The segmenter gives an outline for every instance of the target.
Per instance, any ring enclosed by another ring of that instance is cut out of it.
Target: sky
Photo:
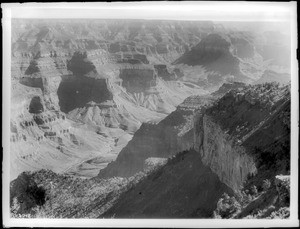
[[[183,20],[202,20],[225,21],[290,21],[296,12],[296,6],[295,2],[283,2],[279,3],[273,2],[219,2],[211,1],[199,2],[180,1],[178,2],[142,2],[94,3],[47,3],[3,4],[4,12],[4,18],[100,18],[145,19]]]
[[[296,2],[230,2],[202,1],[181,1],[177,2],[119,2],[109,3],[105,2],[95,3],[24,3],[2,4],[3,12],[3,20],[9,21],[13,18],[33,18],[56,19],[69,18],[84,19],[129,19],[174,20],[185,20],[189,21],[198,20],[202,20],[218,22],[229,28],[235,28],[245,30],[250,30],[258,32],[263,32],[267,30],[274,30],[289,34],[291,26],[295,27],[297,14],[296,7]]]
[[[239,21],[222,21],[216,22],[215,20],[215,23],[219,23],[223,25],[224,27],[228,29],[243,30],[254,31],[252,32],[262,33],[266,31],[279,31],[282,33],[287,35],[290,34],[290,29],[291,25],[289,21],[255,21],[251,22]]]

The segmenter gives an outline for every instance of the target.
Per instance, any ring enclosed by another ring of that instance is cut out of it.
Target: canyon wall
[[[254,136],[258,136],[264,125],[279,115],[278,110],[289,96],[289,92],[287,87],[278,88],[278,84],[271,84],[251,86],[246,86],[240,83],[237,83],[232,86],[226,84],[211,96],[202,96],[190,97],[173,112],[167,117],[156,125],[151,124],[143,124],[125,148],[120,153],[116,160],[100,171],[99,177],[110,177],[115,176],[128,177],[143,169],[144,162],[147,158],[154,157],[160,158],[171,157],[177,153],[184,150],[194,149],[201,155],[201,159],[204,165],[209,167],[219,178],[219,179],[234,191],[238,191],[247,179],[256,175],[258,171],[257,164],[262,156],[253,153],[255,146],[261,148],[256,140],[251,140]],[[278,132],[278,137],[270,138],[265,138],[264,145],[269,145],[278,138],[282,138]],[[280,126],[279,132],[282,133],[284,127]],[[276,119],[278,124],[285,120]],[[268,129],[269,135],[275,131]],[[225,94],[227,88],[232,90]],[[267,144],[267,139],[271,141]]]
[[[246,150],[242,147],[234,144],[234,139],[227,134],[207,115],[203,115],[198,121],[199,123],[195,131],[195,140],[194,144],[195,150],[201,154],[202,162],[209,167],[213,172],[217,174],[220,180],[234,190],[238,190],[242,187],[243,183],[249,175],[255,175],[257,172],[254,158],[247,154]]]
[[[150,127],[143,123],[157,123],[175,110],[177,106],[190,96],[207,94],[220,86],[224,82],[235,80],[245,82],[258,80],[264,71],[268,81],[282,76],[267,73],[263,67],[267,65],[256,49],[258,43],[265,45],[265,40],[257,41],[247,32],[228,32],[212,22],[109,20],[63,20],[59,22],[50,20],[17,20],[12,20],[12,64],[11,69],[13,86],[12,95],[12,115],[11,122],[18,126],[22,120],[39,124],[29,131],[26,126],[16,129],[26,131],[19,136],[28,134],[27,140],[45,134],[46,128],[38,126],[45,122],[41,115],[46,114],[50,117],[63,113],[66,120],[56,119],[58,125],[69,125],[79,135],[86,132],[91,139],[81,141],[87,148],[89,153],[82,153],[89,161],[98,149],[97,139],[105,145],[103,152],[114,152],[114,156],[110,153],[109,159],[105,158],[106,162],[115,158],[120,149],[113,151],[118,139],[131,139],[132,135],[141,127],[141,133],[145,135]],[[165,157],[193,146],[189,139],[193,134],[190,128],[193,112],[187,114],[182,106],[178,111],[188,124],[171,124],[164,120],[151,134],[154,142],[160,142],[152,157],[160,153]],[[49,151],[59,153],[57,142],[49,142],[41,149],[41,154]],[[35,164],[31,169],[37,169],[45,165],[39,166],[34,156],[23,163],[25,169],[30,169],[30,163]],[[29,141],[21,143],[27,146],[23,150],[12,141],[11,148],[16,154],[19,149],[23,152],[28,147],[32,150],[33,143]],[[137,165],[132,159],[132,168],[138,167],[151,153],[143,155]],[[71,143],[73,153],[78,156],[79,145]],[[143,144],[147,144],[147,139],[140,139]],[[127,146],[134,148],[136,144],[131,143]],[[162,141],[167,142],[167,146],[163,146]],[[126,153],[126,157],[131,158],[130,153]],[[286,81],[290,75],[285,75]],[[135,169],[126,175],[134,173]],[[100,158],[104,155],[99,153]],[[159,140],[155,135],[160,136]]]
[[[131,138],[133,133],[138,130],[142,123],[150,121],[157,122],[173,111],[185,98],[193,94],[207,93],[195,85],[186,85],[180,82],[175,82],[174,72],[176,68],[169,68],[169,63],[177,58],[187,49],[196,43],[202,35],[213,28],[210,23],[183,23],[188,27],[174,35],[176,29],[171,26],[172,22],[162,22],[155,24],[145,21],[141,24],[132,22],[98,20],[94,21],[75,21],[63,20],[60,24],[54,21],[34,20],[13,20],[12,64],[11,68],[12,82],[11,151],[12,159],[11,180],[19,173],[26,170],[36,170],[42,168],[49,168],[56,172],[72,171],[77,168],[80,161],[84,163],[94,157],[96,161],[101,161],[101,168],[116,157],[118,152]],[[186,36],[184,31],[190,27],[196,28],[192,31],[194,39]],[[176,69],[176,74],[180,76],[180,70]],[[154,68],[158,64],[162,65],[158,68]]]
[[[242,89],[232,90],[220,99],[212,106],[207,109],[204,114],[200,115],[195,124],[195,148],[202,156],[203,163],[208,166],[219,176],[220,180],[236,191],[240,189],[249,177],[253,177],[263,170],[267,170],[269,174],[285,173],[289,170],[284,165],[288,166],[287,159],[289,152],[289,124],[284,117],[289,113],[289,108],[290,94],[288,86],[280,87],[276,83],[270,84],[251,86],[247,86]],[[271,164],[277,164],[277,167]],[[273,157],[276,153],[277,157]]]

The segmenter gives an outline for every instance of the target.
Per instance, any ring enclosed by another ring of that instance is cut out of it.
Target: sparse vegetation
[[[277,185],[272,184],[268,179],[263,180],[261,187],[262,187],[261,191],[258,191],[255,185],[251,185],[251,191],[245,189],[236,194],[237,199],[233,196],[230,196],[225,193],[223,194],[222,198],[219,199],[217,207],[214,213],[214,218],[241,218],[248,219],[271,218],[279,218],[281,219],[289,217],[289,187],[288,180],[290,179],[286,178],[277,178]]]
[[[101,179],[97,178],[87,179],[75,178],[69,175],[57,174],[49,170],[42,170],[35,172],[25,172],[15,180],[12,186],[11,214],[13,218],[93,218],[97,217],[107,210],[119,196],[123,192],[133,187],[148,175],[156,171],[160,166],[155,167],[143,172],[136,173],[134,176],[127,178],[116,177],[108,179]],[[45,192],[47,196],[42,203],[38,197],[40,196],[40,190],[46,190]],[[28,195],[24,197],[22,190],[27,190]],[[36,198],[36,205],[31,200],[32,196]],[[35,185],[25,185],[31,183]],[[36,187],[37,183],[41,187]],[[22,206],[26,204],[26,208]]]
[[[229,196],[227,193],[224,193],[222,197],[223,198],[220,198],[217,204],[217,208],[214,212],[214,217],[217,218],[228,218],[235,213],[240,211],[241,209],[241,205],[236,199],[234,196],[230,197]]]
[[[271,187],[271,181],[268,179],[267,179],[263,180],[263,182],[262,188],[265,192],[266,191]]]

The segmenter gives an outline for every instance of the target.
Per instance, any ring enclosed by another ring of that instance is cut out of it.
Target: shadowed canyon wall
[[[180,153],[170,160],[166,165],[149,175],[132,188],[121,194],[115,205],[99,217],[134,218],[212,218],[213,212],[217,205],[218,200],[224,192],[232,194],[232,190],[221,182],[216,174],[207,166],[201,160],[201,155],[197,152],[193,150]]]
[[[57,92],[59,100],[59,104],[61,111],[67,113],[73,109],[82,107],[86,105],[87,103],[92,101],[96,103],[100,103],[112,99],[112,94],[107,88],[106,79],[96,79],[87,77],[83,77],[65,76],[60,84]]]

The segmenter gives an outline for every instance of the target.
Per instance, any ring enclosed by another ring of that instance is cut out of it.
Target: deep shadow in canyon
[[[193,150],[188,150],[177,154],[174,158],[170,159],[166,165],[152,173],[140,182],[127,191],[122,194],[112,208],[99,217],[134,218],[209,218],[213,216],[213,212],[216,207],[218,200],[224,192],[231,194],[234,193],[230,188],[221,182],[216,174],[212,172],[210,168],[206,166],[202,163],[200,154]]]
[[[64,76],[62,81],[59,86],[57,92],[59,100],[59,104],[61,111],[67,113],[72,110],[77,108],[84,107],[87,103],[92,101],[96,103],[100,103],[112,99],[112,95],[107,88],[106,79],[98,79],[86,77]]]

